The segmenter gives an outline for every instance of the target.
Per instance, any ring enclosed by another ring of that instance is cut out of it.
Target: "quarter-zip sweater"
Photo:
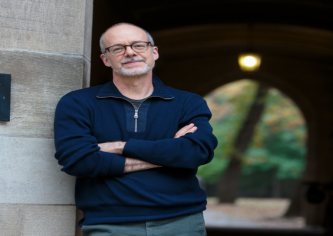
[[[79,226],[96,224],[121,223],[164,219],[199,212],[205,210],[206,204],[206,194],[199,186],[196,176],[197,168],[202,165],[211,161],[217,141],[209,124],[211,113],[204,99],[197,95],[165,86],[157,77],[153,76],[154,91],[151,96],[145,99],[137,109],[123,96],[112,82],[99,86],[73,91],[62,97],[57,106],[55,117],[54,130],[56,151],[55,156],[64,172],[77,177],[75,192],[76,205],[84,214],[84,218],[79,222]],[[163,167],[124,174],[125,157],[133,157]],[[100,151],[98,143],[121,141],[126,142],[122,155]],[[196,132],[187,134],[179,138],[173,138],[179,129],[193,122],[198,128]]]

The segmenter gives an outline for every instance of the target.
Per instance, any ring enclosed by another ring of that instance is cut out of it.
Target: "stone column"
[[[90,75],[90,61],[93,0],[35,0],[31,1],[21,0],[1,0],[0,5],[0,73],[12,74],[11,109],[11,122],[0,122],[0,236],[75,236],[76,209],[74,203],[74,190],[75,178],[63,173],[54,156],[53,126],[54,112],[58,100],[66,93],[89,85]]]

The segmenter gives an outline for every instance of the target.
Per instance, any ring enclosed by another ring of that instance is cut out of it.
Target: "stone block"
[[[73,0],[69,1],[47,0],[32,1],[10,0],[2,0],[0,4],[0,30],[1,32],[0,45],[5,48],[14,48],[52,52],[79,54],[83,55],[84,45],[85,17],[86,0]]]
[[[4,135],[15,135],[53,138],[53,123],[55,107],[60,98],[68,92],[82,88],[83,81],[84,61],[83,56],[79,57],[19,51],[0,50],[0,73],[7,73],[12,75],[11,108],[11,122],[0,122],[0,134]]]
[[[20,235],[20,206],[18,205],[0,204],[0,236],[16,236]]]
[[[22,219],[21,232],[20,236],[75,236],[75,222],[76,210],[75,206],[52,206],[38,205],[40,206],[32,205],[26,205],[22,207]]]
[[[0,136],[0,148],[1,152],[0,159],[0,184],[1,188],[0,195],[0,203],[23,204],[75,204],[74,195],[75,177],[70,176],[60,170],[61,168],[54,157],[54,148],[53,139],[32,138]]]

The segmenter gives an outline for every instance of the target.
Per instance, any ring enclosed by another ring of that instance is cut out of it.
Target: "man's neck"
[[[142,99],[147,97],[151,95],[153,91],[152,76],[152,71],[151,71],[147,74],[146,74],[138,76],[123,76],[113,72],[113,82],[120,92],[120,93],[129,98],[134,99]]]

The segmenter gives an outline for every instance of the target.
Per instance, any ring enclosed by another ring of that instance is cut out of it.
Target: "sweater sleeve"
[[[123,155],[135,158],[154,164],[166,167],[185,168],[195,169],[202,165],[207,163],[212,160],[217,143],[217,139],[212,133],[212,128],[209,123],[209,119],[211,118],[211,113],[204,99],[197,95],[193,98],[184,103],[183,113],[179,125],[180,128],[193,122],[198,129],[193,133],[189,133],[179,138],[156,140],[158,141],[151,141],[131,139],[126,143],[123,151]]]
[[[55,156],[59,164],[63,166],[62,170],[68,174],[78,177],[88,177],[109,176],[122,175],[124,171],[125,159],[123,156],[115,154],[100,151],[96,138],[92,134],[90,116],[88,109],[83,107],[81,102],[69,95],[65,95],[59,102],[56,108],[54,126],[54,134],[56,151]]]

